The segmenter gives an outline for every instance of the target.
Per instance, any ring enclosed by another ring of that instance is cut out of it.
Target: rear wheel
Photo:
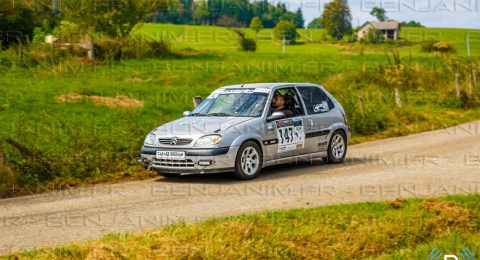
[[[344,132],[340,130],[337,130],[332,134],[328,148],[327,153],[327,157],[321,159],[329,163],[335,164],[344,162],[347,150],[347,140]]]
[[[247,141],[240,147],[236,157],[235,168],[235,176],[240,179],[247,180],[256,178],[259,174],[261,170],[262,166],[263,158],[261,150],[257,143],[251,141]]]

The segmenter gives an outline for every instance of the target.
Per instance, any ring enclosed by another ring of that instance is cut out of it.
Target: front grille
[[[177,138],[175,144],[172,143],[172,138],[162,138],[158,139],[159,143],[163,145],[173,145],[171,146],[178,145],[187,145],[191,143],[192,141],[192,139],[181,138]]]
[[[165,160],[161,159],[163,160],[157,160],[153,161],[153,164],[157,166],[172,167],[178,167],[187,168],[194,167],[194,164],[192,160],[191,159],[181,160]]]

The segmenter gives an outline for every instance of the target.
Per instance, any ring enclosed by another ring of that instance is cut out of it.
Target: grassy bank
[[[393,201],[330,206],[306,209],[297,209],[267,212],[211,220],[194,224],[176,224],[162,229],[135,234],[120,235],[112,234],[100,240],[68,245],[62,247],[42,249],[13,255],[9,258],[34,259],[127,259],[164,258],[175,259],[198,258],[216,259],[221,257],[226,259],[253,258],[263,259],[272,258],[339,259],[426,259],[432,249],[436,248],[445,254],[457,254],[467,247],[478,257],[480,253],[478,246],[480,242],[480,195],[457,195],[436,199],[397,199]]]
[[[178,55],[161,59],[130,60],[93,65],[80,60],[30,66],[7,62],[7,56],[15,53],[0,54],[0,196],[10,196],[13,192],[28,194],[31,189],[50,190],[85,184],[151,177],[136,161],[145,135],[157,126],[180,117],[183,111],[192,109],[192,97],[198,95],[205,97],[209,92],[222,85],[257,82],[310,82],[324,85],[345,107],[353,133],[352,143],[419,132],[451,126],[480,118],[480,112],[476,100],[465,95],[460,99],[455,98],[454,68],[440,55],[420,52],[420,40],[412,39],[409,44],[361,45],[322,41],[323,30],[302,30],[299,44],[288,46],[284,55],[280,43],[269,38],[271,31],[266,29],[259,36],[257,53],[239,52],[233,33],[224,28],[200,26],[160,25],[146,25],[138,33],[154,39],[158,35],[170,35],[172,48]],[[464,41],[461,35],[478,32],[473,30],[425,29],[405,29],[406,38],[415,35],[433,35],[449,41],[459,50],[456,62],[463,64],[477,64],[480,53],[475,37],[471,37],[473,55],[468,58],[463,50]],[[386,54],[393,60],[392,48],[397,48],[402,64],[389,65]],[[393,85],[399,82],[402,107],[396,106]],[[468,74],[461,74],[461,94],[468,92]],[[32,153],[22,152],[10,142],[6,142],[8,137]],[[397,68],[402,72],[396,79]]]

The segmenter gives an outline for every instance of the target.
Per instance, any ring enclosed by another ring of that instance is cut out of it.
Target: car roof
[[[267,88],[272,89],[276,87],[283,86],[303,85],[307,85],[311,86],[316,84],[308,83],[291,83],[281,82],[277,82],[275,83],[256,83],[240,84],[230,85],[221,87],[221,89],[241,88]]]

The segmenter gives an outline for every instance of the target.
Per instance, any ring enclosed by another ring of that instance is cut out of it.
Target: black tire
[[[341,130],[336,130],[331,136],[327,151],[327,157],[321,158],[326,162],[332,164],[336,164],[341,163],[344,161],[347,151],[348,146],[347,139],[345,133]],[[335,142],[336,138],[342,138],[344,147],[343,154],[344,155],[339,156],[339,153],[334,154],[335,152],[332,146],[334,145],[333,143]]]
[[[258,144],[252,141],[247,141],[241,145],[237,153],[235,163],[235,171],[234,173],[237,178],[244,180],[248,180],[256,178],[260,173],[262,168],[263,162],[263,155],[261,149]],[[256,157],[254,153],[250,153],[251,158],[253,158],[249,160],[250,163],[243,162],[245,167],[242,166],[242,157],[244,153],[248,149],[247,153],[253,149],[256,151]],[[258,159],[257,163],[251,163],[257,160]],[[252,172],[247,172],[249,168]],[[243,168],[247,167],[247,171]],[[252,167],[248,167],[249,164]]]

